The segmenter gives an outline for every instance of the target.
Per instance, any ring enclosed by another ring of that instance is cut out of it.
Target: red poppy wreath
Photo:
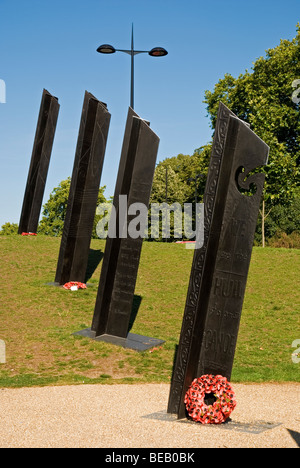
[[[78,282],[68,282],[62,287],[67,290],[71,290],[86,289],[87,287],[84,283]]]
[[[184,402],[189,416],[195,421],[205,424],[219,424],[226,421],[236,406],[235,394],[230,383],[227,381],[226,377],[219,375],[214,376],[210,374],[208,374],[195,379],[194,380],[186,393]]]

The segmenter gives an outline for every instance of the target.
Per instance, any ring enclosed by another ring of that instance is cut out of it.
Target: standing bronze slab
[[[58,99],[50,94],[45,88],[43,91],[39,114],[33,149],[26,187],[23,202],[18,231],[19,234],[32,232],[37,233],[39,219],[46,183],[53,144],[56,128],[59,110],[59,106]]]
[[[149,124],[140,118],[133,110],[129,108],[124,137],[113,203],[116,211],[115,226],[110,226],[111,231],[117,234],[113,237],[107,237],[97,297],[91,329],[84,330],[78,333],[100,341],[105,341],[140,351],[162,344],[163,340],[158,340],[129,333],[129,327],[142,245],[143,236],[132,238],[128,233],[128,227],[133,218],[127,214],[129,207],[136,203],[141,203],[148,208],[152,186],[159,141],[157,135],[150,129]],[[120,196],[125,196],[126,206],[120,203]]]
[[[92,323],[92,331],[98,336],[106,333],[109,310],[116,272],[121,242],[120,236],[112,237],[108,235],[106,241],[105,250],[102,264],[101,275],[99,285],[96,305]],[[116,224],[113,228],[118,234],[119,228],[119,195],[128,195],[130,188],[133,167],[135,160],[135,152],[130,149],[130,138],[133,138],[132,128],[133,126],[133,118],[138,116],[131,107],[129,108],[127,118],[119,166],[114,195],[113,202],[116,212]]]
[[[179,418],[185,417],[184,396],[193,379],[207,373],[220,374],[230,379],[234,356],[239,325],[259,208],[264,182],[264,174],[258,174],[248,176],[249,172],[267,163],[269,149],[265,143],[254,134],[246,124],[235,117],[221,102],[220,104],[204,201],[205,207],[205,238],[202,248],[195,250],[180,339],[176,360],[173,371],[168,408],[168,412],[177,414]]]
[[[103,165],[110,120],[110,114],[104,104],[96,99],[92,94],[85,92],[83,107],[76,151],[69,195],[67,208],[56,273],[55,282],[59,284],[64,284],[71,281],[85,282],[91,238]]]

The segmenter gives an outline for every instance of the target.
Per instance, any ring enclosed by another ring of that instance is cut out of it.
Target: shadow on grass
[[[86,274],[85,281],[86,284],[91,277],[92,277],[100,263],[103,258],[104,254],[102,251],[98,250],[90,249]]]
[[[90,249],[88,261],[87,272],[86,271],[85,284],[91,279],[103,258],[105,254],[99,250]],[[128,334],[133,326],[135,321],[142,301],[142,297],[138,295],[134,295],[131,313],[128,329]]]
[[[128,334],[129,333],[133,326],[135,321],[142,301],[142,297],[138,295],[134,295],[131,313],[128,330]]]

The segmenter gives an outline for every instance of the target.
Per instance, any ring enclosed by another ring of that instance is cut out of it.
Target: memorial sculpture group
[[[263,190],[265,175],[259,171],[268,161],[269,148],[250,128],[247,124],[236,117],[224,104],[220,102],[218,112],[211,157],[204,197],[204,241],[201,247],[195,248],[179,343],[174,364],[167,411],[181,418],[187,417],[184,400],[187,389],[194,379],[205,374],[222,375],[230,381],[257,219]],[[93,225],[110,121],[110,115],[105,104],[86,91],[84,100],[67,209],[56,272],[55,283],[60,286],[70,281],[85,282]],[[131,217],[124,218],[122,227],[122,217],[116,215],[113,222],[117,224],[113,230],[119,236],[107,237],[95,307],[91,327],[74,333],[100,341],[104,341],[143,352],[165,341],[129,333],[129,328],[134,298],[134,294],[143,239],[126,237],[120,235],[127,227]],[[149,124],[129,107],[113,202],[117,214],[119,210],[119,195],[126,195],[128,207],[136,201],[149,207],[149,203],[159,143],[159,138],[151,129]],[[38,223],[55,131],[59,107],[58,100],[44,90],[22,210],[19,232],[36,232]]]

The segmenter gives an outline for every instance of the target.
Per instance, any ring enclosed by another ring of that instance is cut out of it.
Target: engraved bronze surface
[[[64,284],[71,281],[85,282],[91,238],[96,209],[108,133],[111,115],[104,104],[96,99],[92,94],[85,92],[84,100],[72,175],[69,196],[56,273],[55,282],[59,284]]]
[[[30,233],[37,233],[40,214],[45,188],[55,134],[59,110],[60,106],[57,98],[51,95],[45,88],[43,91],[39,114],[30,165],[19,224],[18,234],[22,234],[23,232]]]
[[[239,326],[259,207],[261,199],[265,176],[259,172],[247,178],[249,172],[267,163],[269,148],[250,128],[221,103],[220,103],[204,200],[205,208],[204,233],[204,243],[201,249],[195,249],[180,338],[172,379],[168,407],[168,412],[177,414],[179,418],[185,417],[184,396],[193,379],[207,373],[220,374],[230,379],[232,368]]]

